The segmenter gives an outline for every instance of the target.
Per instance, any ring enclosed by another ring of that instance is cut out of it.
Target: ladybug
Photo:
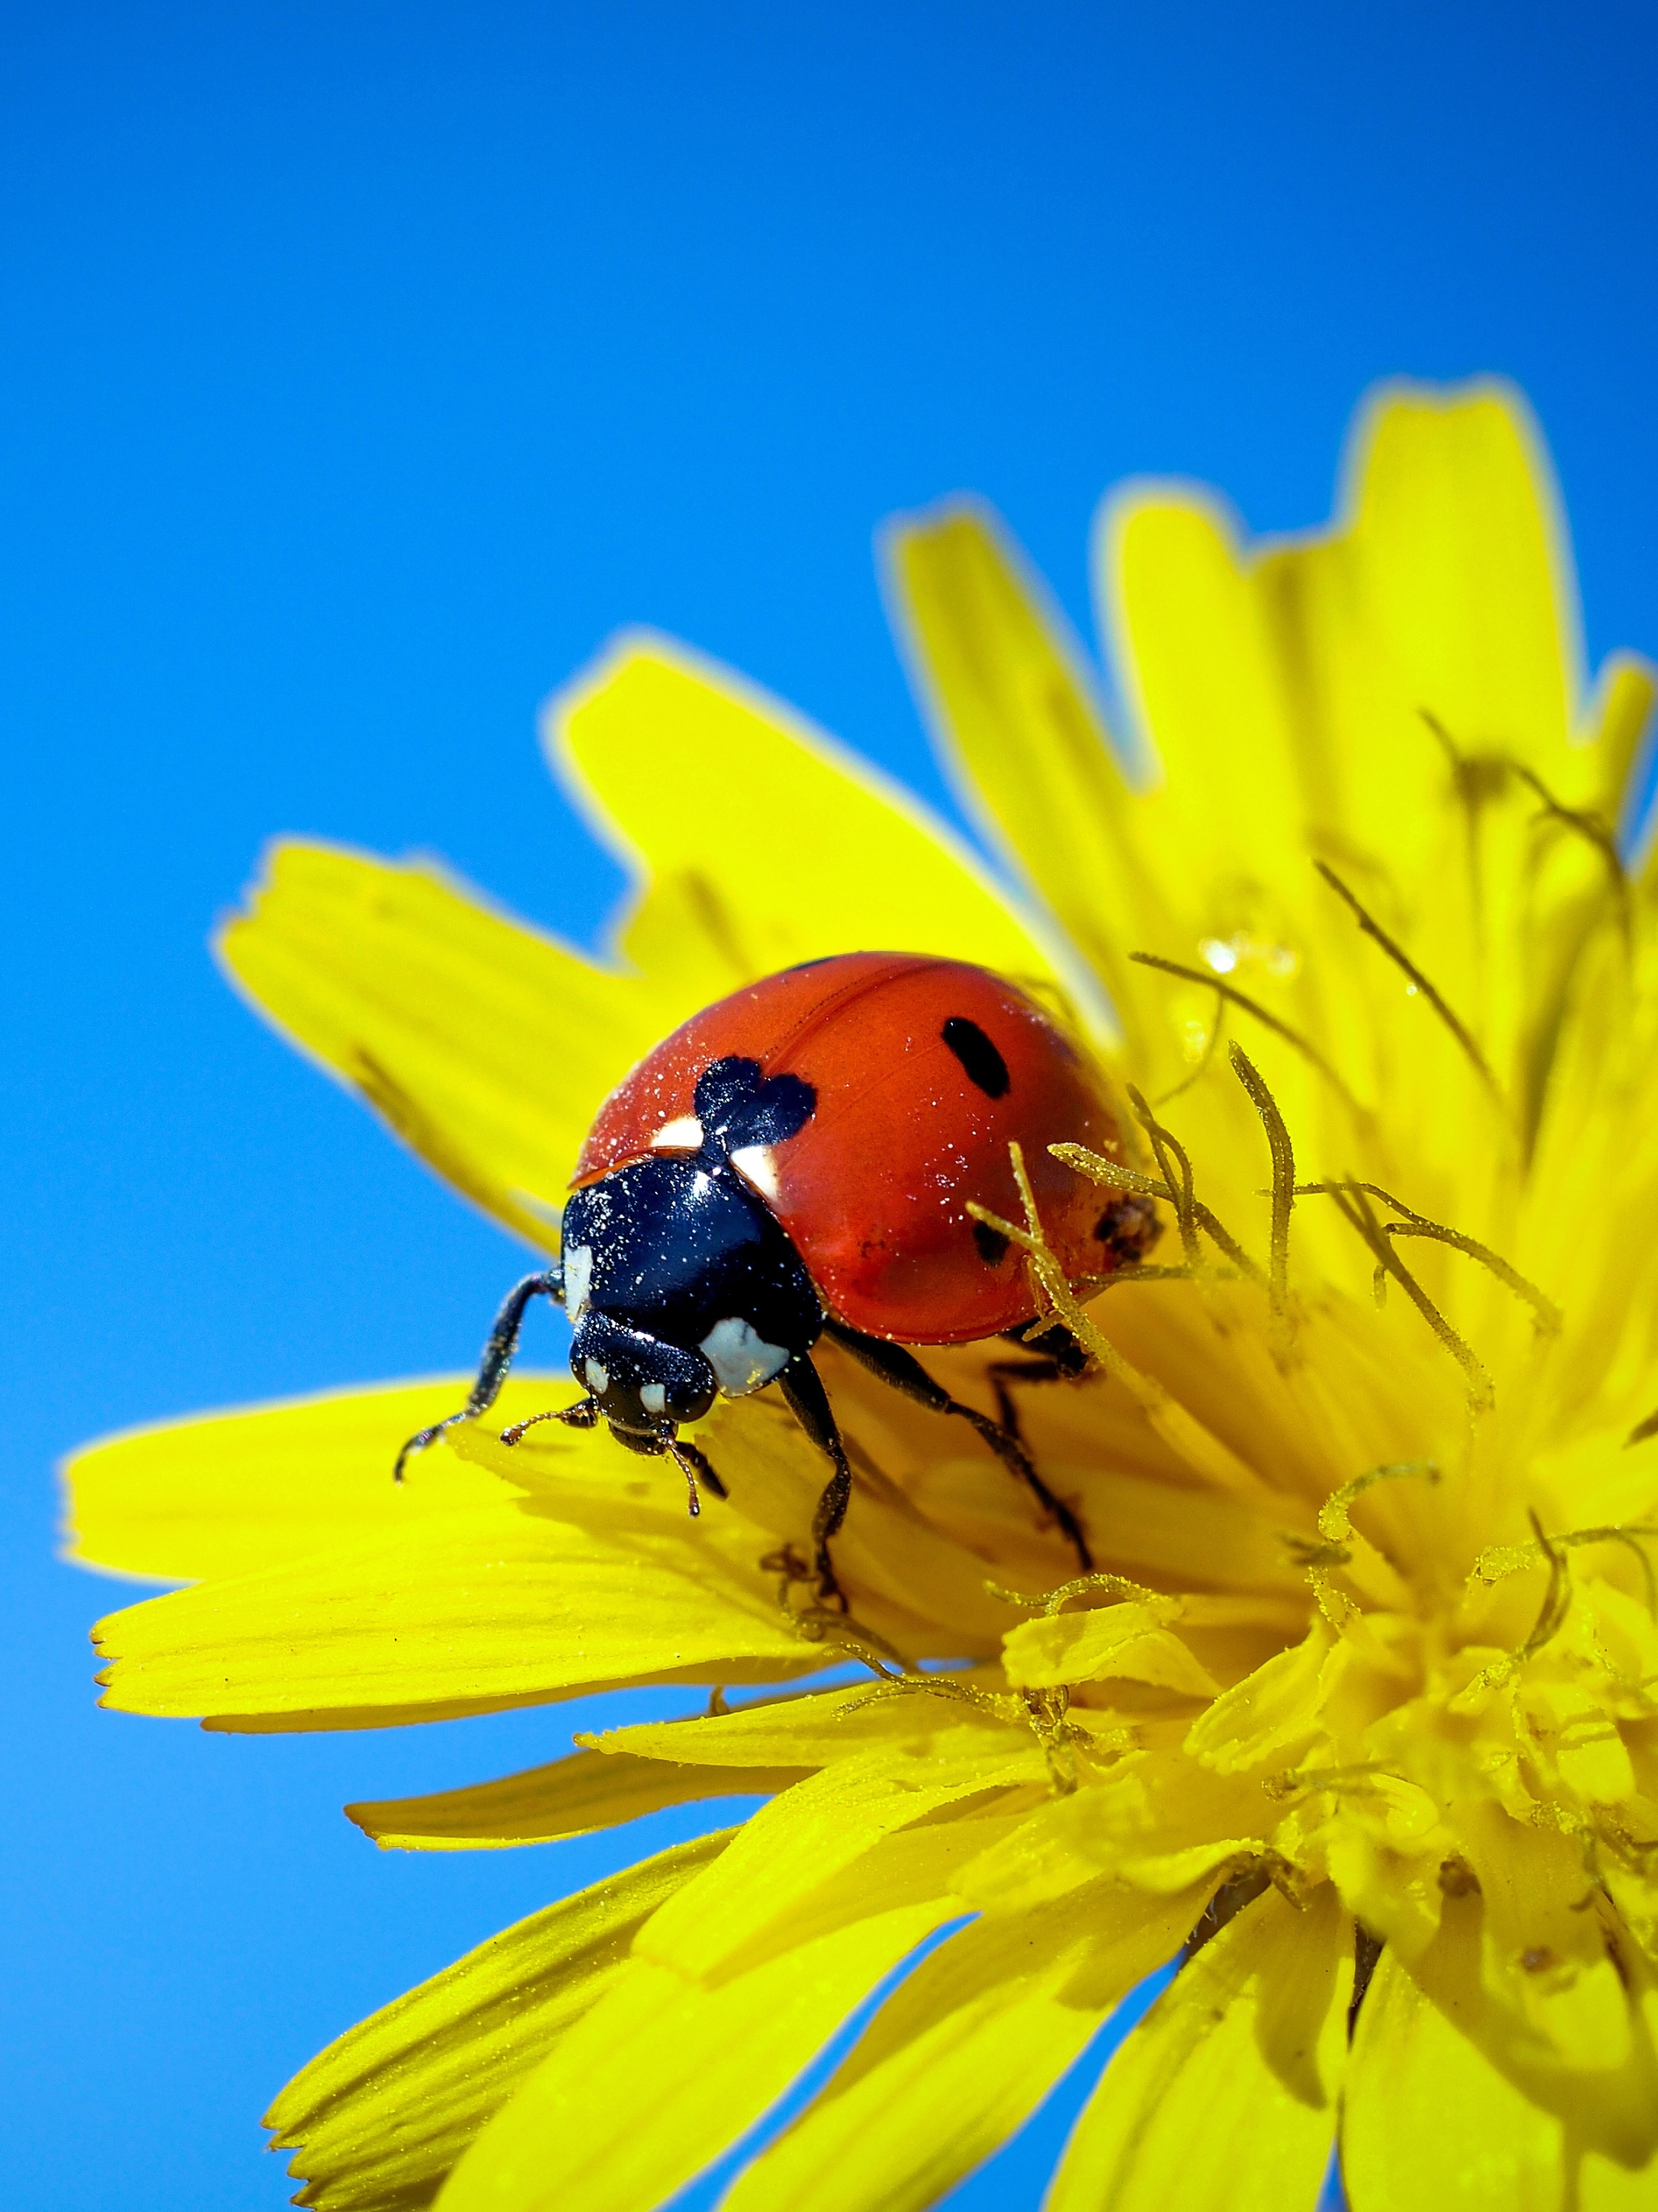
[[[641,1455],[671,1456],[687,1477],[693,1514],[701,1488],[726,1494],[707,1455],[677,1433],[724,1397],[743,1397],[774,1383],[831,1468],[815,1518],[816,1574],[824,1599],[839,1597],[829,1549],[847,1507],[852,1472],[811,1350],[825,1336],[909,1398],[969,1422],[1065,1531],[1085,1571],[1091,1563],[1083,1528],[1037,1474],[1020,1441],[1005,1380],[1080,1372],[1084,1357],[1068,1338],[1058,1352],[993,1368],[1000,1420],[955,1400],[904,1346],[952,1345],[1018,1333],[1035,1316],[1022,1255],[966,1206],[971,1200],[1006,1218],[1019,1209],[1009,1142],[1021,1144],[1048,1243],[1072,1280],[1096,1279],[1140,1258],[1159,1228],[1146,1200],[1121,1198],[1101,1214],[1096,1191],[1049,1156],[1061,1139],[1108,1154],[1119,1150],[1118,1128],[1098,1073],[1026,994],[984,968],[944,958],[873,952],[829,956],[741,988],[681,1025],[641,1062],[603,1104],[583,1146],[562,1220],[562,1258],[516,1285],[502,1304],[465,1407],[409,1440],[396,1470],[452,1424],[487,1412],[508,1371],[528,1304],[543,1294],[562,1304],[574,1328],[570,1366],[586,1394],[577,1404],[534,1417],[587,1428],[604,1418],[620,1443]],[[503,1432],[515,1444],[531,1421]]]

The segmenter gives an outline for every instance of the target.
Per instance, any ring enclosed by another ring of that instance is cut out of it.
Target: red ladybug
[[[641,1062],[603,1105],[583,1148],[562,1218],[561,1261],[518,1284],[503,1304],[465,1408],[410,1440],[397,1467],[454,1422],[486,1412],[506,1377],[529,1300],[544,1294],[564,1304],[574,1328],[571,1367],[586,1397],[544,1418],[592,1427],[602,1416],[630,1449],[674,1457],[691,1485],[725,1493],[704,1454],[677,1433],[723,1395],[744,1396],[774,1382],[833,1468],[814,1522],[817,1576],[825,1596],[837,1594],[828,1547],[846,1514],[851,1470],[811,1348],[826,1334],[890,1384],[936,1411],[963,1417],[1041,1500],[1089,1565],[1084,1532],[1031,1467],[1006,1413],[999,1423],[948,1395],[902,1346],[977,1341],[1029,1322],[1034,1308],[1021,1254],[966,1210],[970,1199],[1008,1218],[1020,1211],[1008,1146],[1021,1144],[1048,1243],[1072,1279],[1099,1276],[1136,1257],[1157,1231],[1143,1200],[1124,1200],[1102,1212],[1096,1191],[1050,1157],[1049,1145],[1066,1139],[1111,1154],[1118,1131],[1098,1075],[1060,1029],[1020,989],[976,965],[922,956],[859,952],[807,963],[738,991],[684,1023]],[[1064,1357],[1021,1365],[1026,1374],[1060,1372]]]

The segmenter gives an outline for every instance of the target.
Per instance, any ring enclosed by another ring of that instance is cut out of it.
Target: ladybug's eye
[[[1008,1092],[1011,1079],[1006,1064],[996,1045],[976,1023],[964,1017],[951,1017],[944,1022],[941,1033],[944,1042],[957,1059],[971,1082],[991,1098],[1000,1098]]]

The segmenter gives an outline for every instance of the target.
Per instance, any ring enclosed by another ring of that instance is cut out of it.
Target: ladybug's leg
[[[531,1298],[541,1294],[559,1299],[563,1291],[562,1268],[556,1267],[522,1279],[503,1300],[482,1356],[478,1373],[463,1408],[410,1437],[398,1454],[394,1468],[394,1480],[402,1481],[407,1460],[426,1449],[449,1427],[463,1420],[477,1417],[493,1404],[503,1383],[515,1354],[525,1311]]]
[[[813,1523],[814,1559],[820,1597],[824,1603],[837,1602],[844,1612],[847,1605],[834,1572],[829,1545],[843,1523],[850,1498],[852,1472],[826,1391],[808,1355],[803,1352],[793,1357],[776,1377],[786,1402],[811,1440],[829,1458],[834,1470],[820,1497]]]
[[[903,1395],[934,1412],[962,1418],[970,1424],[1003,1464],[1029,1487],[1071,1543],[1084,1571],[1092,1571],[1092,1559],[1084,1532],[1072,1510],[1048,1488],[1029,1459],[1012,1425],[998,1422],[952,1396],[931,1377],[914,1355],[902,1346],[860,1333],[826,1317],[824,1332],[873,1373]]]
[[[694,1472],[697,1483],[717,1498],[723,1500],[729,1497],[726,1486],[706,1455],[698,1446],[683,1438],[674,1438],[667,1446],[671,1454],[682,1467],[688,1464]]]
[[[1045,1347],[1034,1357],[993,1362],[987,1370],[987,1377],[995,1394],[1001,1425],[1017,1438],[1021,1433],[1011,1388],[1014,1383],[1033,1384],[1073,1379],[1085,1372],[1089,1358],[1084,1349],[1062,1324],[1054,1323],[1035,1341]],[[1030,1348],[1022,1328],[1007,1332],[1005,1340],[1026,1351]]]
[[[1012,1389],[1012,1385],[1052,1382],[1064,1378],[1065,1371],[1057,1361],[1043,1358],[992,1362],[985,1372],[996,1398],[999,1424],[1009,1434],[1023,1441]]]

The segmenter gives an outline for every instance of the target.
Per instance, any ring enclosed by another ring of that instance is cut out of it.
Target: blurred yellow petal
[[[1369,1996],[1361,2013],[1355,2081],[1381,2093],[1419,2099],[1429,2079],[1448,2079],[1466,2092],[1457,2153],[1476,2171],[1510,2100],[1521,2102],[1533,2118],[1513,2136],[1514,2151],[1543,2167],[1559,2158],[1563,2125],[1572,2156],[1588,2149],[1627,2170],[1645,2171],[1658,2189],[1658,1973],[1629,1930],[1618,1928],[1608,1954],[1600,1896],[1580,1886],[1576,1918],[1599,1955],[1584,1964],[1585,1939],[1562,1926],[1560,1864],[1539,1863],[1536,1944],[1516,1955],[1512,1947],[1523,1923],[1522,1862],[1516,1851],[1507,1869],[1495,1853],[1482,1858],[1480,1880],[1491,1879],[1493,1900],[1479,1889],[1448,1897],[1433,1940],[1411,1957],[1388,1953],[1398,1969],[1382,1984],[1382,2002],[1368,2030]]]
[[[1345,2054],[1346,2012],[1351,1987],[1351,1923],[1326,1887],[1300,1912],[1272,1890],[1243,1909],[1198,1952],[1114,2057],[1078,2124],[1047,2202],[1047,2212],[1161,2212],[1175,2203],[1187,2212],[1282,2212],[1282,2207],[1313,2207],[1329,2153]]]
[[[1423,2206],[1448,2207],[1451,2212],[1560,2212],[1565,2197],[1561,2124],[1504,2079],[1427,1997],[1391,1953],[1383,1953],[1361,2008],[1344,2109],[1341,2139],[1343,2174],[1353,2212],[1420,2212]]]
[[[106,1705],[155,1715],[204,1717],[216,1727],[241,1731],[387,1725],[540,1702],[625,1681],[744,1681],[814,1671],[825,1664],[822,1649],[805,1643],[783,1620],[765,1579],[728,1558],[716,1540],[653,1510],[617,1498],[604,1534],[515,1502],[440,1516],[375,1540],[342,1545],[317,1558],[165,1595],[106,1619],[94,1632],[108,1667]]]
[[[1574,584],[1550,466],[1528,410],[1513,388],[1485,381],[1445,393],[1401,385],[1375,398],[1354,439],[1353,559],[1370,629],[1387,657],[1394,698],[1430,708],[1465,750],[1494,745],[1518,754],[1555,786],[1571,770],[1571,727],[1584,689]],[[1388,763],[1362,744],[1350,743],[1346,757],[1368,780],[1352,782],[1356,812],[1383,799]]]
[[[1658,702],[1658,669],[1643,655],[1617,650],[1601,665],[1584,720],[1584,731],[1595,781],[1583,796],[1611,830],[1628,834],[1637,827],[1631,808],[1640,800],[1644,745],[1651,730],[1655,707]]]
[[[811,1769],[676,1765],[662,1760],[583,1751],[565,1759],[495,1781],[428,1796],[347,1804],[346,1815],[382,1847],[440,1850],[496,1848],[573,1837],[619,1824],[672,1805],[741,1795],[774,1795],[803,1778]]]
[[[1386,858],[1397,878],[1414,883],[1436,833],[1448,768],[1423,712],[1434,715],[1461,753],[1518,755],[1552,784],[1576,766],[1569,742],[1582,688],[1573,594],[1547,467],[1527,412],[1512,392],[1486,384],[1442,395],[1402,386],[1382,391],[1360,421],[1349,462],[1346,511],[1332,532],[1248,557],[1207,501],[1153,490],[1118,501],[1105,553],[1109,606],[1134,697],[1166,770],[1164,865],[1224,885],[1243,855],[1259,896],[1303,902],[1312,889],[1302,829],[1321,833],[1333,858],[1344,848]]]
[[[104,1571],[177,1582],[250,1572],[381,1530],[392,1532],[458,1510],[501,1502],[505,1495],[497,1477],[444,1449],[428,1454],[404,1485],[391,1480],[397,1452],[412,1433],[452,1413],[464,1401],[472,1377],[466,1376],[327,1394],[132,1431],[86,1445],[65,1463],[67,1557]],[[563,1386],[525,1372],[510,1380],[497,1404],[501,1425],[526,1415],[558,1395]]]
[[[1052,965],[969,848],[894,782],[841,749],[780,703],[671,641],[647,635],[623,638],[552,705],[547,726],[556,765],[568,764],[578,799],[586,794],[592,828],[630,864],[683,886],[695,885],[730,943],[732,988],[736,983],[824,953],[856,949],[932,951],[979,963],[1013,976],[1046,977]]]
[[[908,648],[922,700],[980,817],[1046,901],[1106,989],[1133,1046],[1142,1045],[1138,1005],[1145,981],[1126,961],[1129,950],[1168,937],[1168,914],[1138,844],[1134,802],[1078,650],[999,520],[975,502],[953,501],[890,526],[886,541],[901,635]]]
[[[935,1951],[883,2006],[849,2056],[808,2112],[744,2173],[725,2203],[733,2212],[921,2212],[1002,2144],[1023,2122],[1122,1997],[1175,1949],[1204,1902],[1197,1893],[1155,1902],[1099,1881],[1047,1911],[979,1921]]]
[[[1284,937],[1285,900],[1293,907],[1308,872],[1293,747],[1297,731],[1288,713],[1270,608],[1254,589],[1229,518],[1208,498],[1173,487],[1149,486],[1118,495],[1105,516],[1099,550],[1108,615],[1125,685],[1143,740],[1161,769],[1157,787],[1141,806],[1141,836],[1151,840],[1157,884],[1170,917],[1186,924],[1186,941],[1147,948],[1190,960],[1202,929],[1222,939],[1241,932],[1264,941]]]
[[[441,2193],[442,2212],[652,2212],[751,2124],[882,1978],[956,1908],[944,1902],[904,1905],[834,1927],[749,1972],[708,1988],[637,1959],[479,2136]]]
[[[331,848],[292,842],[274,847],[246,911],[223,926],[218,948],[228,972],[261,1013],[380,1113],[404,1140],[453,1187],[532,1243],[550,1243],[578,1150],[598,1104],[631,1065],[693,1007],[641,978],[607,971],[521,922],[506,917],[427,866],[392,864]]]
[[[1590,2152],[1584,2154],[1577,2172],[1576,2212],[1649,2212],[1658,2199],[1658,2176],[1651,2165],[1632,2170]]]
[[[355,2027],[318,2056],[280,2094],[267,2117],[278,2148],[301,2148],[289,2170],[308,2184],[296,2201],[330,2212],[398,2212],[428,2202],[462,2151],[576,2019],[594,2004],[626,1963],[631,1938],[651,1911],[717,1857],[729,1837],[715,1834],[675,1848],[596,1885],[512,1927]]]

